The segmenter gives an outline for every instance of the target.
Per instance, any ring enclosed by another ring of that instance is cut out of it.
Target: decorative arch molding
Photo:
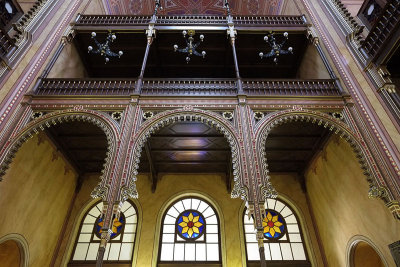
[[[243,154],[240,148],[241,139],[236,129],[227,121],[223,117],[216,113],[199,109],[195,109],[191,106],[185,106],[184,108],[180,109],[165,111],[156,115],[142,124],[138,132],[134,135],[133,140],[134,140],[132,152],[133,154],[130,158],[129,167],[127,171],[129,179],[124,184],[121,191],[121,196],[122,201],[129,197],[134,198],[138,198],[138,193],[136,189],[136,177],[139,165],[141,152],[148,138],[159,129],[176,122],[183,121],[195,121],[203,123],[215,129],[224,135],[231,149],[234,184],[231,194],[232,199],[233,198],[241,197],[243,199],[247,199],[247,190],[245,186],[246,182],[242,174],[242,169],[241,154]]]
[[[256,129],[255,136],[261,162],[261,171],[264,183],[269,180],[269,172],[265,149],[266,141],[268,136],[272,129],[283,124],[296,121],[308,122],[310,123],[317,124],[328,129],[346,140],[354,151],[366,178],[370,185],[370,188],[368,193],[370,197],[380,197],[385,203],[396,202],[396,201],[387,186],[377,165],[366,144],[362,139],[362,137],[349,128],[349,126],[342,122],[324,113],[317,111],[307,110],[300,108],[298,109],[294,109],[284,110],[272,113],[262,119]],[[265,183],[260,189],[263,198],[261,202],[267,198],[269,191],[267,191],[268,187]],[[393,210],[393,212],[396,217],[397,211]]]
[[[379,256],[383,263],[385,267],[389,266],[383,254],[379,249],[368,237],[361,235],[354,235],[349,241],[346,248],[346,267],[353,267],[354,255],[356,246],[361,242],[364,242],[371,246]]]
[[[4,242],[9,241],[11,240],[16,242],[20,250],[21,258],[21,266],[24,267],[29,267],[29,246],[27,240],[22,235],[15,233],[10,233],[12,234],[8,234],[2,237],[0,237],[0,244]]]
[[[119,125],[109,116],[107,114],[92,110],[86,110],[81,106],[76,106],[74,109],[62,110],[52,112],[44,115],[29,122],[18,132],[13,135],[4,145],[0,152],[0,182],[5,173],[20,147],[30,138],[42,131],[55,125],[61,123],[76,121],[88,122],[102,129],[106,136],[108,145],[104,167],[102,171],[101,180],[94,190],[92,194],[94,198],[100,197],[106,200],[108,190],[106,178],[111,171],[110,166],[110,162],[114,155],[116,146],[119,139]]]
[[[172,196],[163,204],[158,213],[157,218],[156,225],[156,229],[154,235],[154,240],[155,240],[153,248],[152,267],[157,267],[158,253],[160,244],[159,239],[164,215],[167,211],[167,210],[172,204],[180,199],[188,197],[196,197],[200,199],[206,200],[214,208],[219,219],[219,224],[220,233],[221,237],[224,237],[226,235],[225,228],[225,224],[223,222],[225,221],[222,210],[215,199],[214,199],[209,195],[204,192],[199,191],[195,190],[185,190],[187,191],[180,192]],[[226,254],[226,247],[225,238],[222,238],[221,238],[220,242],[221,248],[221,254],[222,266],[226,266],[227,257]]]

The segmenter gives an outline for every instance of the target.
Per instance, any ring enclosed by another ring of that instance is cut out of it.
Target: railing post
[[[154,13],[153,14],[148,26],[148,29],[146,30],[147,40],[146,48],[144,57],[139,77],[138,78],[136,86],[135,91],[136,94],[140,94],[142,86],[144,74],[145,69],[148,57],[150,47],[153,41],[155,35],[155,31],[154,26],[157,20],[157,15],[158,9],[162,9],[160,2],[160,0],[156,0]]]
[[[236,49],[235,44],[235,40],[237,32],[234,28],[233,18],[230,14],[229,5],[227,1],[225,3],[225,7],[227,8],[228,16],[227,20],[229,29],[227,31],[228,36],[229,34],[230,42],[232,47],[234,63],[235,67],[235,71],[237,82],[238,95],[239,94],[244,94],[242,83],[242,79],[241,79],[238,65]]]

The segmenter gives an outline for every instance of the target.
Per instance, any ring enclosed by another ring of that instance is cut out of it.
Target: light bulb
[[[96,37],[96,33],[94,32],[92,32],[91,35],[92,37]]]
[[[204,35],[200,35],[200,39],[203,40],[204,39]]]
[[[206,52],[204,51],[202,51],[202,53],[203,59],[206,55]]]
[[[109,58],[107,56],[105,59],[106,63],[109,62]]]
[[[268,36],[264,36],[264,41],[268,41]]]
[[[284,34],[284,38],[285,36],[287,39],[288,35],[288,32],[284,32],[283,36]]]
[[[185,29],[182,33],[184,37],[185,35],[186,37],[187,32]]]
[[[276,63],[278,62],[278,59],[275,57],[273,61]]]
[[[111,36],[112,40],[115,40],[116,39],[116,35],[114,34]]]
[[[174,47],[174,51],[177,51],[178,47],[179,46],[175,44],[173,47]]]
[[[259,56],[262,58],[264,54],[261,52],[260,51]]]
[[[288,50],[291,54],[293,52],[293,48],[291,47],[289,47]]]
[[[186,57],[187,64],[190,60],[190,57]]]
[[[92,51],[93,49],[93,47],[92,46],[88,46],[88,52]]]
[[[124,52],[120,51],[118,52],[119,56],[122,56],[124,54],[122,53]]]

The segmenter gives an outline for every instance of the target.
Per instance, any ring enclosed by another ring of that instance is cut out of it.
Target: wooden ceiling
[[[232,49],[225,31],[196,31],[195,40],[199,40],[199,35],[204,33],[205,39],[197,49],[200,54],[203,50],[207,52],[206,58],[192,56],[190,63],[186,63],[186,54],[175,52],[173,47],[175,43],[181,48],[186,46],[183,36],[181,31],[171,31],[161,30],[157,32],[157,37],[151,46],[144,77],[149,78],[236,78],[235,73]],[[259,52],[268,53],[271,49],[265,42],[264,37],[268,32],[260,31],[254,32],[240,31],[236,41],[238,62],[240,73],[243,78],[296,78],[298,70],[308,43],[304,32],[289,32],[289,39],[285,45],[284,50],[291,45],[294,49],[294,55],[280,55],[279,64],[273,63],[272,59],[260,59]],[[122,50],[125,54],[120,58],[110,58],[109,62],[105,64],[104,58],[97,54],[89,54],[86,49],[90,45],[95,47],[89,31],[79,31],[74,39],[75,44],[89,76],[97,78],[138,78],[140,71],[146,46],[146,37],[143,31],[116,31],[117,39],[110,46],[111,50],[115,52]],[[97,32],[97,40],[102,43],[105,39],[107,32]],[[281,34],[276,35],[278,40],[282,38]]]
[[[87,173],[100,173],[106,158],[107,144],[107,140],[103,130],[94,125],[89,123],[74,121],[76,122],[71,122],[58,124],[47,129],[47,134],[57,147],[58,150],[62,152],[65,157],[80,174]]]
[[[160,175],[171,173],[219,173],[225,177],[228,193],[231,189],[232,178],[231,151],[227,141],[223,135],[207,125],[196,122],[178,122],[163,128],[148,139],[140,157],[139,173],[149,173],[152,180],[152,189],[155,190]],[[270,172],[275,173],[296,173],[302,176],[314,155],[321,149],[330,135],[329,130],[317,125],[299,122],[293,122],[273,128],[266,141],[266,154]],[[80,174],[89,173],[100,173],[106,158],[107,144],[106,137],[100,128],[91,124],[83,122],[70,122],[57,125],[48,129],[47,133],[57,147]]]
[[[271,172],[291,172],[299,174],[301,176],[303,175],[315,154],[323,148],[323,146],[330,135],[329,129],[314,124],[301,122],[293,122],[281,125],[273,129],[266,140],[266,155],[270,173]]]

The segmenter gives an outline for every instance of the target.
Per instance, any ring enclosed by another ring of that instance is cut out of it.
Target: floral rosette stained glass
[[[273,210],[266,210],[266,216],[262,222],[262,223],[264,230],[264,237],[268,239],[279,239],[283,237],[286,231],[284,218],[281,215],[281,214]]]
[[[189,240],[194,240],[198,238],[204,234],[205,230],[205,220],[203,216],[200,212],[193,210],[187,210],[183,212],[178,216],[176,223],[178,235],[184,239]]]
[[[125,224],[125,216],[121,212],[119,219],[115,218],[113,220],[112,229],[111,227],[112,232],[110,236],[110,239],[112,239],[116,237],[121,233],[123,228]],[[102,228],[104,224],[103,218],[102,217],[98,217],[97,221],[96,219],[95,229],[95,233],[97,237],[101,238]]]

